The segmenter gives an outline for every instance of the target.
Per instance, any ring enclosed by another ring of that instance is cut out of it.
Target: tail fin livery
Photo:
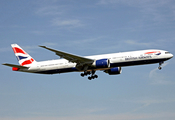
[[[11,44],[13,50],[17,58],[20,65],[22,66],[26,66],[27,64],[27,66],[32,64],[36,62],[33,58],[22,49],[19,45],[15,44]]]

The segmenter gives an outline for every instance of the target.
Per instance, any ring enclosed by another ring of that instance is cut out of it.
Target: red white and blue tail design
[[[36,62],[33,58],[22,49],[19,45],[15,44],[11,44],[13,50],[18,60],[20,65],[23,66],[29,66],[34,63]]]

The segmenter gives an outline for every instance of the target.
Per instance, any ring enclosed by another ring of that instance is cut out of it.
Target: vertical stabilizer
[[[33,58],[22,49],[19,45],[15,44],[11,44],[13,50],[18,60],[18,61],[21,66],[29,66],[34,63],[36,62]]]

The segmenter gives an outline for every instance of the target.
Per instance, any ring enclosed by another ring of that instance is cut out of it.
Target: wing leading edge
[[[60,56],[60,57],[65,59],[71,62],[76,63],[77,63],[77,68],[79,66],[90,65],[95,61],[92,59],[87,58],[75,55],[61,51],[46,47],[47,46],[38,46],[44,48],[53,52],[55,52],[56,55]]]

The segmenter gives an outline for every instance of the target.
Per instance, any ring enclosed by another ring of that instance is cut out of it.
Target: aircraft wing
[[[20,69],[25,68],[30,68],[28,67],[17,65],[5,63],[1,65],[5,65],[11,67],[22,68]]]
[[[44,48],[56,53],[56,55],[60,56],[62,58],[66,59],[71,62],[83,65],[87,64],[91,64],[95,61],[92,59],[91,59],[79,56],[64,52],[49,48],[45,46],[38,46]]]

